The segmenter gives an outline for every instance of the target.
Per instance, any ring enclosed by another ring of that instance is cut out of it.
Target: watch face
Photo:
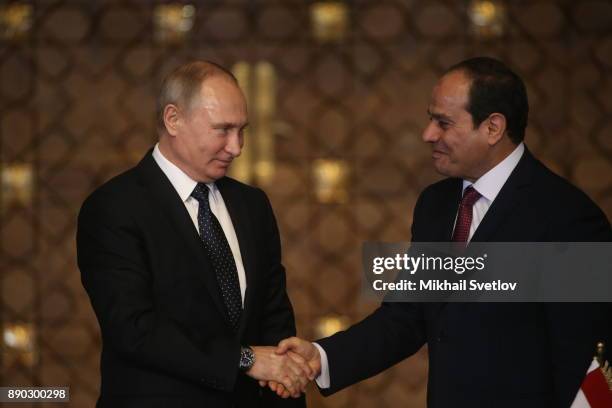
[[[240,368],[246,371],[252,367],[254,363],[255,358],[254,353],[250,348],[245,347],[241,349]]]

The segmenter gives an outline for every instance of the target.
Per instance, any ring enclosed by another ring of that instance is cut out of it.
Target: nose
[[[241,153],[243,142],[242,136],[241,136],[240,132],[236,131],[231,134],[228,138],[226,143],[225,150],[234,157],[238,157]]]
[[[440,135],[437,127],[433,120],[432,121],[431,120],[423,131],[422,136],[422,140],[425,142],[430,143],[434,143],[438,141],[440,137]]]

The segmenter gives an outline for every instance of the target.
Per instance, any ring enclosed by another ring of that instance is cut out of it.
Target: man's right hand
[[[290,357],[293,353],[302,357],[306,362],[310,368],[313,374],[311,379],[313,379],[319,375],[321,371],[321,358],[318,349],[310,342],[296,337],[292,337],[281,341],[276,349],[276,353],[280,355],[290,354]]]
[[[307,377],[312,381],[321,373],[321,359],[318,349],[310,342],[296,337],[292,337],[281,341],[276,349],[276,354],[288,356],[300,365],[306,364],[310,369],[312,374]],[[263,387],[267,386],[280,397],[287,398],[292,395],[282,384],[275,381],[264,381],[260,380],[259,384]]]
[[[315,378],[309,363],[291,357],[285,353],[278,353],[276,347],[256,346],[252,348],[255,355],[255,361],[252,367],[245,373],[255,379],[262,381],[273,382],[283,385],[290,395],[295,398],[299,397],[306,387],[309,379]]]

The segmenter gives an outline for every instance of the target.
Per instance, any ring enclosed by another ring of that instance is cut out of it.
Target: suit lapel
[[[517,210],[524,196],[519,191],[531,182],[532,170],[535,160],[526,147],[523,156],[507,180],[476,230],[470,242],[481,242],[494,241],[499,235],[499,229],[510,213]],[[448,192],[449,199],[445,201],[450,205],[443,205],[440,210],[440,222],[444,224],[436,226],[441,241],[451,241],[455,219],[462,194],[462,182],[459,178],[453,189]],[[434,321],[438,328],[445,326],[449,320],[453,319],[453,313],[459,313],[467,307],[464,303],[438,303],[429,305],[429,311],[437,317]]]
[[[517,209],[522,203],[525,196],[520,191],[531,182],[532,171],[535,160],[526,147],[523,156],[509,177],[483,218],[472,238],[471,242],[481,242],[494,241],[500,237],[499,233],[499,229],[511,213],[516,213]]]
[[[432,196],[428,198],[426,206],[419,213],[421,218],[413,221],[423,224],[412,238],[413,242],[446,242],[450,241],[462,191],[462,181],[459,179],[446,179],[441,187],[440,191],[435,191]]]
[[[150,150],[137,167],[145,186],[152,195],[151,205],[158,205],[171,225],[184,242],[185,246],[194,258],[194,274],[203,281],[214,303],[222,314],[226,315],[225,309],[212,266],[207,256],[199,235],[184,205],[173,186],[153,158]]]
[[[439,199],[435,201],[436,208],[431,210],[430,214],[434,214],[428,222],[427,235],[423,242],[447,242],[451,240],[455,220],[462,193],[462,179],[456,179],[449,183]],[[436,327],[435,331],[438,332],[445,323],[445,318],[446,314],[444,312],[448,304],[444,302],[432,302],[424,305],[424,309],[428,316],[433,316],[432,320]]]
[[[451,241],[455,220],[462,195],[462,181],[458,178],[455,183],[452,184],[448,194],[449,200],[441,200],[440,204],[441,206],[438,212],[441,216],[436,220],[434,222],[434,229],[436,236],[436,241],[441,241],[446,242]]]
[[[244,307],[240,322],[239,335],[241,336],[245,328],[249,313],[255,287],[255,251],[253,247],[253,233],[247,209],[247,204],[240,190],[236,188],[236,185],[228,182],[226,178],[222,178],[215,183],[220,191],[229,214],[238,240],[241,256],[245,272],[247,287],[245,292]]]

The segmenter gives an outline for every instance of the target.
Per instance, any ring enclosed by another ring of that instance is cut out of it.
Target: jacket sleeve
[[[221,336],[212,338],[204,344],[194,344],[179,324],[156,308],[152,292],[152,276],[142,231],[124,207],[119,208],[116,197],[98,192],[91,196],[84,204],[79,215],[77,233],[77,256],[82,280],[100,324],[104,347],[137,365],[195,382],[221,391],[232,391],[237,377],[240,348],[238,343]]]
[[[383,303],[377,310],[360,322],[352,326],[345,331],[337,333],[333,336],[315,341],[327,352],[330,378],[330,388],[320,390],[323,395],[330,395],[346,387],[375,375],[383,371],[415,353],[424,345],[426,340],[425,327],[420,306],[414,303]]]

